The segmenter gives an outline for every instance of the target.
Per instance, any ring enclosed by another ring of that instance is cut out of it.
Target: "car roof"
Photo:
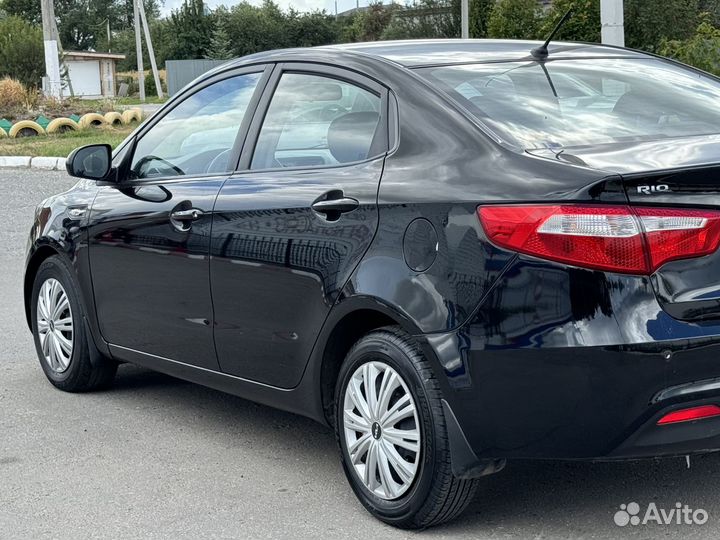
[[[455,39],[427,40],[383,41],[345,44],[326,46],[321,48],[349,51],[383,58],[410,68],[424,66],[478,62],[495,62],[531,59],[530,51],[543,42],[525,40]],[[549,58],[616,57],[647,57],[643,53],[629,49],[597,44],[574,42],[551,42],[549,46]]]
[[[271,50],[250,54],[214,68],[198,78],[200,80],[229,69],[255,64],[290,61],[312,61],[321,60],[341,64],[345,62],[381,60],[409,69],[431,66],[491,62],[532,61],[531,50],[540,45],[542,41],[521,40],[463,39],[425,39],[411,40],[366,42]],[[630,49],[592,43],[557,41],[549,44],[549,59],[613,58],[647,58],[651,55]]]

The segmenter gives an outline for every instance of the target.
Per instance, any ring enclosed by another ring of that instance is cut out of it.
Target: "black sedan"
[[[52,384],[65,391],[87,391],[111,383],[119,362],[130,362],[313,418],[335,428],[346,475],[361,503],[378,518],[399,527],[422,528],[449,520],[463,511],[486,475],[499,471],[511,459],[621,459],[706,452],[720,448],[720,80],[685,65],[627,49],[559,42],[540,55],[534,42],[448,40],[365,44],[269,52],[226,63],[186,87],[112,152],[105,144],[79,148],[66,161],[69,173],[82,179],[73,188],[41,203],[32,225],[24,284],[26,311],[42,368]]]

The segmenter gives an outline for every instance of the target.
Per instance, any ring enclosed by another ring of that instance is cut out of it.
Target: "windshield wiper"
[[[549,54],[548,50],[548,46],[550,42],[569,17],[570,17],[574,9],[570,8],[563,16],[552,31],[545,42],[540,46],[531,50],[531,54],[533,58],[539,61],[543,61],[547,58]]]

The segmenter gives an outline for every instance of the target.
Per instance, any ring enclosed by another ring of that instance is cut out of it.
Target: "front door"
[[[305,70],[302,66],[284,65],[276,70],[251,128],[247,146],[253,151],[242,156],[249,169],[232,176],[223,186],[215,206],[211,255],[211,281],[215,315],[215,342],[221,369],[234,375],[288,389],[299,382],[317,336],[337,296],[372,241],[378,222],[376,198],[387,146],[386,96],[379,86],[334,69],[323,72]]]
[[[124,351],[135,351],[217,370],[212,331],[213,318],[209,281],[209,252],[213,205],[223,183],[237,164],[239,135],[247,127],[242,125],[246,112],[256,104],[262,71],[217,76],[182,99],[161,117],[139,132],[138,137],[116,155],[122,178],[117,183],[101,187],[92,208],[89,247],[94,294],[101,333],[121,359]]]

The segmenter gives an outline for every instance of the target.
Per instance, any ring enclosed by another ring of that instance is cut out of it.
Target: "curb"
[[[42,157],[20,156],[0,156],[0,168],[28,168],[46,170],[64,170],[66,158],[62,157]]]

